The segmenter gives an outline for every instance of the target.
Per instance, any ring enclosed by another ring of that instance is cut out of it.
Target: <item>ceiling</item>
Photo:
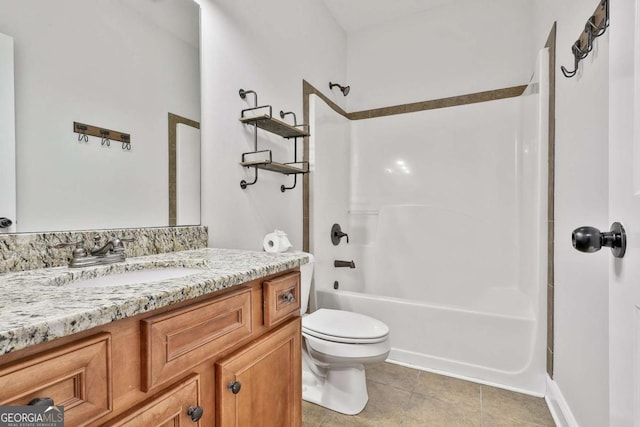
[[[354,32],[366,27],[403,18],[444,4],[451,3],[451,0],[322,0],[326,5],[337,21],[347,33]]]

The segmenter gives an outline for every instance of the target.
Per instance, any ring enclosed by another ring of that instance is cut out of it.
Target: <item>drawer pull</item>
[[[188,408],[187,413],[191,418],[192,421],[195,422],[199,421],[202,416],[204,411],[202,407],[200,406],[192,406]]]
[[[237,381],[236,382],[232,382],[228,383],[227,387],[233,394],[237,394],[240,392],[241,388],[241,383]]]
[[[30,406],[54,406],[54,401],[52,398],[46,397],[42,397],[44,398],[35,398],[31,400],[28,404]]]
[[[290,292],[282,296],[282,301],[287,303],[292,302],[295,298],[292,292]]]

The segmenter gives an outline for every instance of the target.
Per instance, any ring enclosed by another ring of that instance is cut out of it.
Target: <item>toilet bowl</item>
[[[343,414],[354,415],[362,411],[368,400],[365,371],[365,365],[383,362],[390,352],[389,331],[387,325],[376,319],[357,313],[339,310],[320,309],[310,314],[305,314],[308,305],[314,264],[312,255],[308,254],[310,258],[310,262],[301,266],[301,310],[302,316],[303,358],[303,400],[311,402]]]

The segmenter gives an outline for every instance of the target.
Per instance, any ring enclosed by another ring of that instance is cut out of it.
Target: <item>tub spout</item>
[[[355,268],[355,264],[353,260],[351,261],[335,260],[334,263],[334,267],[338,268],[343,267],[347,267],[353,269]]]

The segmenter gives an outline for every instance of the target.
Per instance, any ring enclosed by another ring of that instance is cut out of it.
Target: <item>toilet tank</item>
[[[306,254],[309,258],[309,263],[300,265],[301,279],[301,298],[300,303],[301,309],[301,314],[305,314],[307,310],[310,295],[312,278],[313,277],[314,261],[314,255],[307,253]]]

